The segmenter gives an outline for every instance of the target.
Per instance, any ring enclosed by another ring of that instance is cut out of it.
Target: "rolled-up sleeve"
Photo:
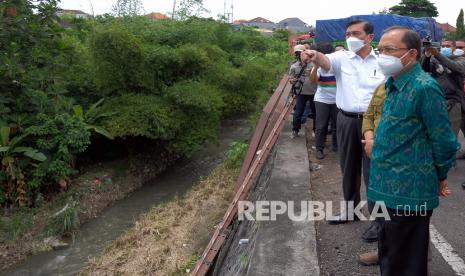
[[[419,94],[419,107],[420,115],[425,126],[427,134],[432,146],[434,161],[438,176],[438,180],[443,180],[447,178],[447,174],[449,170],[455,163],[455,157],[456,153],[460,148],[460,144],[451,128],[451,125],[448,117],[447,106],[444,93],[440,87],[436,82],[432,82],[430,86],[425,86],[423,90]]]
[[[362,127],[362,134],[364,135],[366,131],[374,131],[375,129],[375,123],[374,125],[375,117],[373,103],[373,97],[367,109],[363,116]]]

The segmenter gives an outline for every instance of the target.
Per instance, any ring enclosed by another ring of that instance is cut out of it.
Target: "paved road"
[[[461,187],[461,182],[465,181],[465,160],[459,160],[456,168],[450,171],[448,181],[453,194],[448,198],[441,200],[441,206],[433,213],[432,224],[440,236],[433,238],[432,256],[429,266],[429,275],[434,276],[461,275],[465,276],[465,266],[463,260],[465,260],[465,191]],[[340,225],[330,225],[324,222],[316,222],[318,254],[320,265],[321,275],[364,275],[379,275],[379,266],[367,267],[357,264],[357,255],[376,248],[376,243],[372,244],[364,243],[360,237],[369,222],[357,222]],[[311,135],[307,135],[310,161],[322,165],[321,169],[311,174],[313,200],[331,201],[338,202],[342,200],[341,183],[341,176],[336,154],[329,151],[327,157],[321,161],[316,159],[314,150],[312,149],[313,139]],[[366,196],[365,186],[363,186],[363,198]],[[462,147],[464,147],[465,141],[461,136]],[[462,269],[461,273],[456,273]]]

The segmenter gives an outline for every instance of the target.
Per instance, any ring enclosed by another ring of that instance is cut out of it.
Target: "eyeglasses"
[[[387,46],[389,47],[383,47],[375,49],[375,53],[378,54],[392,54],[400,50],[407,50],[410,48],[401,48],[393,47]]]

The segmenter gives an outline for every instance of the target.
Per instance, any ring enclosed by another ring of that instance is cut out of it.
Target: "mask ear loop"
[[[413,49],[409,49],[406,53],[399,58],[401,61],[402,63],[402,59]],[[404,68],[409,65],[412,61],[409,61],[407,64],[403,65]]]

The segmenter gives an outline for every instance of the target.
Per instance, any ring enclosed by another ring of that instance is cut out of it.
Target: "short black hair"
[[[362,23],[364,24],[363,30],[364,30],[366,34],[373,34],[374,32],[374,27],[372,23],[366,20],[360,19],[350,21],[346,26],[346,29],[353,25],[359,24]]]
[[[450,41],[453,47],[456,47],[456,41],[454,40],[447,39],[443,39],[442,42],[449,41]]]
[[[324,54],[329,54],[334,52],[335,50],[331,43],[325,42],[319,42],[317,45],[316,50]]]
[[[415,31],[409,28],[402,26],[392,26],[384,31],[383,34],[385,34],[391,31],[396,30],[404,30],[404,32],[401,41],[406,44],[407,48],[410,49],[416,49],[417,51],[417,60],[419,60],[421,55],[421,51],[422,45],[421,39],[418,33]]]

